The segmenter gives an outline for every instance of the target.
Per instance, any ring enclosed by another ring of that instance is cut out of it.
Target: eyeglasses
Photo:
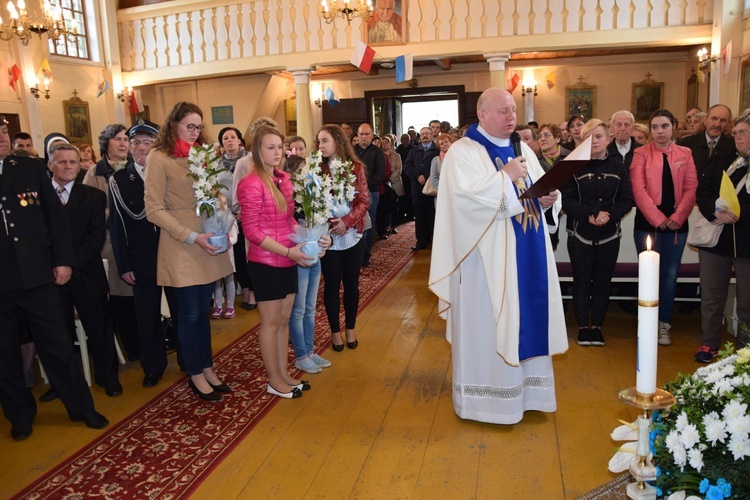
[[[739,130],[733,130],[732,132],[732,136],[735,137],[739,136],[744,137],[750,134],[750,129],[741,129]]]
[[[198,131],[196,132],[200,133],[206,128],[202,125],[186,124],[188,125],[184,125],[188,132],[192,133]]]
[[[140,145],[147,146],[151,146],[154,142],[153,140],[149,139],[145,139],[143,140],[131,140],[130,143],[132,146],[137,147],[135,148],[142,146]]]

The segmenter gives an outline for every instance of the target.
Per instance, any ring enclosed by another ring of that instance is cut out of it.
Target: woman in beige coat
[[[173,287],[177,301],[178,335],[186,374],[190,377],[189,386],[200,398],[211,401],[220,400],[222,392],[227,393],[232,390],[221,381],[213,370],[209,312],[209,307],[215,281],[232,273],[232,266],[228,252],[217,254],[218,247],[214,247],[207,242],[212,233],[201,233],[200,220],[196,215],[196,200],[192,186],[193,181],[188,175],[188,154],[191,146],[207,142],[203,136],[202,111],[192,103],[178,102],[163,125],[147,161],[145,172],[145,203],[147,219],[162,229],[158,253],[157,281],[159,285]]]

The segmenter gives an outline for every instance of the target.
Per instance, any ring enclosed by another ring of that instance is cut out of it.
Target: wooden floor
[[[444,323],[436,314],[436,298],[426,289],[430,253],[422,251],[358,318],[359,348],[338,353],[330,350],[324,354],[334,365],[320,374],[307,376],[313,386],[302,399],[281,401],[199,488],[192,498],[427,498],[468,499],[473,498],[572,499],[612,479],[606,464],[617,446],[608,438],[618,419],[633,420],[637,414],[616,400],[619,389],[635,385],[636,319],[612,303],[605,327],[606,347],[579,347],[575,342],[575,326],[571,311],[567,314],[570,351],[554,359],[558,408],[556,414],[529,413],[515,426],[491,425],[457,419],[452,407],[450,345],[444,340]],[[40,405],[32,438],[18,444],[10,439],[8,421],[0,420],[0,499],[13,494],[100,434],[68,420],[60,401]],[[140,367],[132,362],[122,368],[121,379],[125,389],[123,397],[108,399],[100,388],[93,389],[98,410],[116,423],[180,377],[173,355],[163,384],[154,389],[142,389]],[[683,316],[676,309],[673,320],[673,346],[659,348],[659,384],[698,367],[692,358],[698,345],[699,313]],[[239,310],[236,319],[214,321],[214,349],[222,348],[259,321],[258,313]],[[38,396],[47,388],[39,383],[33,392]]]

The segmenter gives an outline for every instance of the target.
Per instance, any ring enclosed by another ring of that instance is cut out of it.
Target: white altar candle
[[[659,278],[659,269],[660,257],[658,253],[650,250],[651,246],[650,235],[647,239],[647,250],[639,254],[638,297],[638,343],[637,376],[636,389],[638,393],[647,394],[654,394],[656,390],[656,384],[658,333]]]

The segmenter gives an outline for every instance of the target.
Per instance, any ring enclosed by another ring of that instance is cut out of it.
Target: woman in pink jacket
[[[634,223],[634,236],[636,249],[639,253],[645,250],[647,236],[651,236],[651,249],[660,254],[659,313],[659,345],[671,345],[669,330],[676,288],[676,280],[687,237],[688,228],[687,219],[695,204],[698,181],[695,166],[690,149],[676,145],[672,141],[677,122],[672,113],[665,109],[659,109],[652,114],[649,120],[649,128],[653,141],[635,150],[630,168],[631,184],[637,210]]]
[[[297,223],[293,217],[294,205],[292,198],[293,187],[288,174],[279,169],[283,154],[283,136],[275,128],[263,126],[253,134],[252,155],[254,167],[238,184],[237,197],[245,236],[249,242],[247,253],[248,269],[253,281],[261,322],[259,338],[262,358],[269,382],[266,392],[285,398],[297,398],[303,396],[301,391],[311,388],[307,382],[296,380],[290,376],[287,370],[287,358],[289,334],[289,320],[297,289],[297,265],[306,266],[313,259],[304,255],[301,250],[302,244],[296,245],[289,239]]]

